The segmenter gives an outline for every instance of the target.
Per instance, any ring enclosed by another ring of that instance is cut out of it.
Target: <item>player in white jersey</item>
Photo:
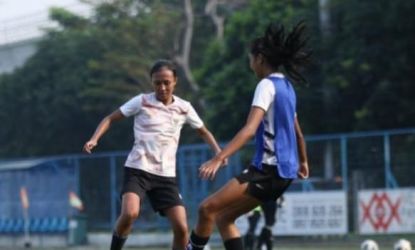
[[[174,250],[184,250],[188,239],[188,230],[186,213],[179,192],[176,182],[176,154],[181,130],[184,124],[190,124],[213,150],[215,154],[220,153],[220,147],[213,136],[203,123],[190,103],[178,97],[173,94],[177,81],[176,68],[172,62],[165,60],[160,60],[155,63],[150,72],[151,80],[155,91],[148,94],[141,94],[133,98],[102,120],[90,140],[85,143],[83,151],[90,153],[97,145],[99,140],[114,122],[130,116],[134,116],[134,134],[135,140],[134,145],[125,163],[124,180],[122,192],[122,204],[121,213],[115,225],[111,246],[111,250],[121,250],[132,228],[133,224],[139,215],[141,202],[146,194],[154,210],[167,217],[171,224],[174,236],[172,245]]]

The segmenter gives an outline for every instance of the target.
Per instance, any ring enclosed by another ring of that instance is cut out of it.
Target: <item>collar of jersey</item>
[[[271,74],[267,76],[269,77],[273,77],[284,78],[284,75],[283,74],[278,72],[273,72],[275,73],[271,73]]]

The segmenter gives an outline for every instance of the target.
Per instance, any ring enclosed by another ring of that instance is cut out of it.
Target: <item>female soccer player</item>
[[[84,150],[88,153],[97,146],[99,140],[114,122],[130,116],[134,116],[134,132],[135,140],[134,145],[126,161],[124,171],[124,182],[122,192],[122,204],[121,213],[116,223],[112,239],[111,250],[120,250],[124,244],[128,235],[132,229],[133,224],[139,215],[141,202],[146,194],[154,210],[167,217],[170,221],[174,236],[172,245],[174,250],[183,250],[188,240],[188,230],[186,213],[179,192],[176,182],[176,169],[175,158],[181,129],[185,123],[190,124],[211,147],[215,154],[220,153],[220,148],[212,134],[207,129],[190,103],[178,97],[173,94],[177,81],[176,68],[172,62],[165,60],[160,60],[155,63],[150,72],[154,92],[147,94],[140,94],[130,100],[102,120],[90,140],[85,143]]]
[[[263,37],[256,38],[251,44],[249,56],[250,62],[250,67],[256,75],[261,80],[256,87],[251,109],[245,125],[221,152],[200,167],[200,177],[206,179],[213,179],[220,166],[222,161],[230,156],[243,146],[246,142],[256,135],[256,152],[251,165],[246,171],[231,180],[223,187],[215,193],[206,198],[199,207],[199,215],[196,227],[192,232],[187,249],[202,250],[213,230],[215,221],[227,250],[243,250],[243,242],[240,234],[234,222],[241,215],[246,213],[262,203],[271,200],[275,201],[289,186],[294,178],[308,178],[308,166],[305,143],[296,115],[296,97],[291,81],[279,72],[282,66],[290,78],[297,81],[305,80],[296,69],[308,63],[311,53],[306,47],[306,41],[303,36],[305,26],[302,21],[294,27],[292,31],[285,35],[283,25],[270,24]]]

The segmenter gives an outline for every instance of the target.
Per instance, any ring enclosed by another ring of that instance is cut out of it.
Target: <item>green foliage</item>
[[[174,35],[173,26],[179,15],[166,10],[167,6],[161,5],[156,2],[150,6],[134,5],[135,1],[118,1],[114,4],[103,4],[96,7],[96,16],[89,21],[62,9],[53,9],[50,16],[60,24],[60,28],[49,30],[47,35],[38,45],[38,51],[24,66],[10,75],[4,76],[0,79],[0,117],[2,121],[0,154],[5,156],[38,155],[80,152],[84,142],[89,138],[99,121],[129,98],[140,92],[151,91],[151,86],[149,82],[148,70],[155,59],[168,56],[173,44],[169,38]],[[118,129],[111,131],[110,140],[103,138],[99,149],[127,149],[132,143],[131,125],[130,121],[117,125]]]
[[[306,134],[314,133],[343,132],[358,130],[386,129],[413,126],[414,122],[413,99],[415,92],[412,82],[414,77],[414,50],[415,38],[412,32],[415,28],[415,16],[410,14],[415,8],[415,3],[403,0],[393,1],[384,0],[373,2],[355,0],[351,1],[330,0],[330,28],[327,34],[322,34],[317,1],[251,1],[243,10],[233,13],[229,18],[226,25],[225,40],[222,44],[213,43],[205,54],[205,63],[197,72],[198,79],[205,87],[204,92],[209,104],[208,112],[209,122],[220,138],[229,139],[245,122],[256,81],[247,66],[247,48],[250,40],[261,34],[269,21],[278,21],[288,26],[303,18],[307,21],[311,47],[314,52],[314,63],[306,73],[309,84],[304,87],[298,86],[297,91],[299,117]]]
[[[204,88],[204,95],[208,103],[206,113],[210,126],[217,136],[223,140],[230,139],[243,125],[247,117],[255,88],[258,81],[249,67],[248,58],[248,52],[249,42],[256,37],[262,35],[267,25],[272,21],[279,21],[289,26],[304,18],[312,18],[304,14],[315,3],[306,1],[273,1],[259,0],[257,1],[249,1],[247,6],[242,10],[232,13],[227,22],[225,32],[225,38],[222,44],[217,41],[213,42],[207,50],[204,57],[205,59],[203,66],[195,73],[197,79]]]
[[[304,73],[309,82],[306,86],[297,86],[298,105],[297,109],[301,123],[306,134],[409,127],[415,125],[415,89],[412,83],[415,76],[414,44],[415,16],[411,14],[415,8],[415,2],[406,0],[350,1],[330,0],[330,28],[327,34],[321,31],[318,0],[284,0],[279,1],[257,0],[247,1],[236,9],[227,8],[226,4],[219,7],[219,13],[226,16],[224,41],[216,41],[215,28],[209,17],[204,14],[205,2],[197,1],[192,3],[195,11],[194,38],[192,43],[191,66],[196,80],[206,101],[206,109],[204,113],[197,107],[209,127],[218,139],[223,141],[231,138],[244,123],[249,110],[257,80],[249,68],[247,54],[250,41],[263,33],[266,26],[272,21],[278,21],[289,27],[301,20],[305,20],[309,29],[310,45],[314,52],[314,64]],[[92,133],[100,119],[137,93],[151,91],[148,73],[149,67],[158,58],[172,58],[181,49],[173,42],[183,34],[183,2],[179,0],[169,1],[108,0],[96,6],[93,18],[87,19],[60,8],[52,9],[50,17],[59,24],[59,28],[51,29],[39,44],[37,53],[22,67],[10,74],[0,76],[0,118],[2,125],[0,132],[0,157],[24,156],[79,152],[84,142]],[[131,120],[117,125],[100,143],[100,150],[128,149],[132,142]],[[180,74],[177,94],[193,101],[201,97],[191,92]],[[183,142],[193,142],[193,138],[185,136]]]
[[[333,129],[345,131],[353,130],[384,129],[413,126],[415,121],[414,112],[411,107],[415,91],[413,84],[415,60],[413,46],[415,39],[413,32],[415,28],[415,17],[411,14],[415,8],[415,2],[402,0],[392,1],[383,0],[377,1],[363,1],[354,0],[350,1],[332,1],[333,25],[332,34],[323,51],[325,58],[323,70],[327,85],[334,87],[333,98],[331,107],[330,118]]]

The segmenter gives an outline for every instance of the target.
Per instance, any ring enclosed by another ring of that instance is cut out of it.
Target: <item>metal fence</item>
[[[26,187],[30,201],[29,216],[35,218],[52,216],[59,217],[70,217],[78,212],[69,206],[68,192],[76,192],[83,201],[85,209],[81,212],[87,216],[89,230],[110,230],[119,213],[120,205],[119,191],[122,183],[122,169],[128,152],[118,152],[101,153],[90,155],[67,155],[55,157],[35,159],[24,159],[9,161],[0,161],[0,219],[9,218],[19,218],[23,216],[19,196],[20,187]],[[288,191],[333,190],[346,190],[351,197],[359,190],[365,188],[389,188],[414,186],[413,178],[415,171],[413,165],[415,154],[415,128],[397,130],[312,136],[306,137],[311,176],[307,181],[295,181]],[[179,148],[177,156],[177,176],[183,199],[187,207],[189,223],[194,224],[198,205],[202,199],[220,187],[250,163],[254,144],[249,144],[229,159],[229,165],[221,170],[214,181],[206,181],[198,178],[198,167],[212,155],[207,145],[198,144],[196,145],[184,145]],[[153,212],[148,202],[144,199],[139,220],[135,226],[140,230],[165,230],[169,228],[167,221]]]

